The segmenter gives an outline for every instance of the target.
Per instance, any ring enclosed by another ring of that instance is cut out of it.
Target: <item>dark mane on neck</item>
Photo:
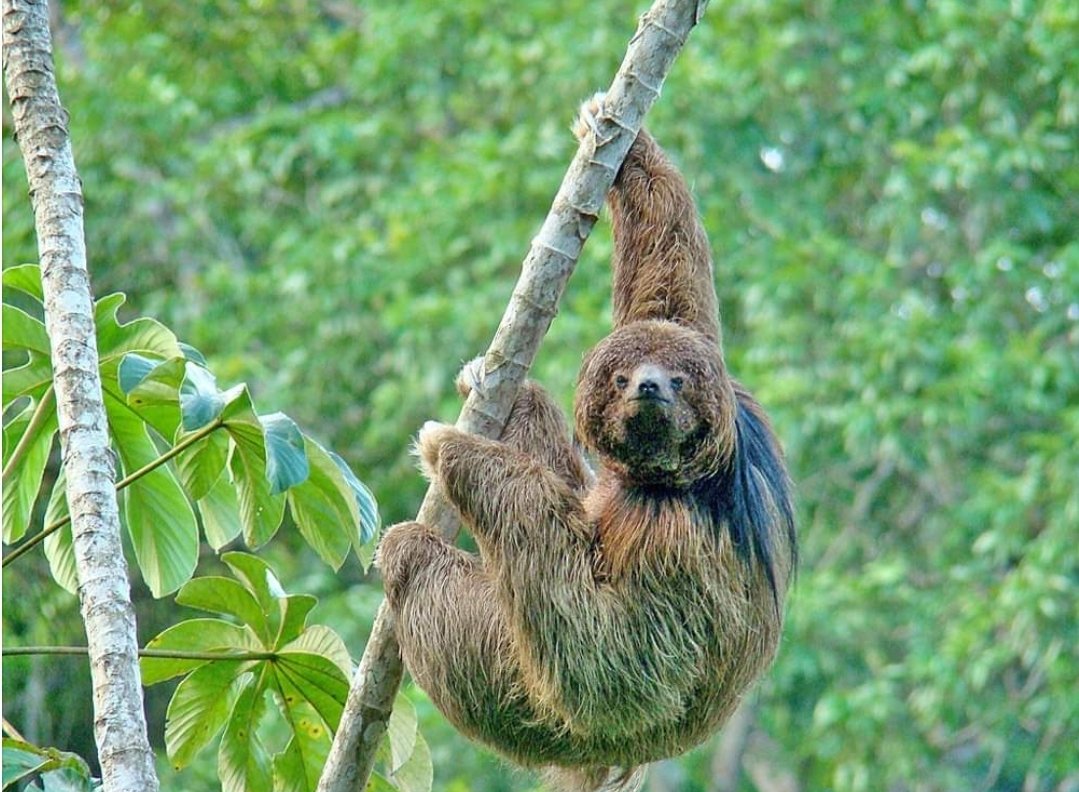
[[[796,568],[797,551],[792,498],[792,486],[779,450],[763,412],[749,397],[739,393],[735,425],[735,447],[733,455],[726,468],[696,484],[691,491],[701,510],[711,518],[712,527],[718,536],[725,528],[739,557],[748,564],[755,561],[761,565],[779,611],[779,602],[774,539],[784,535],[791,548],[791,572]]]

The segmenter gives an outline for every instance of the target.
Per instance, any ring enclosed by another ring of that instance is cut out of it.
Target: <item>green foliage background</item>
[[[686,47],[648,124],[688,174],[714,245],[730,367],[770,408],[798,484],[804,561],[780,658],[754,698],[757,714],[749,751],[808,790],[1066,790],[1079,785],[1079,143],[1079,6],[1072,0],[953,0],[862,3],[731,0],[714,3]],[[88,242],[96,293],[125,290],[138,314],[156,316],[205,353],[221,382],[248,380],[264,410],[282,409],[345,457],[378,497],[387,523],[414,515],[423,486],[407,451],[421,421],[457,415],[451,380],[461,362],[484,350],[575,145],[567,129],[579,100],[608,84],[644,3],[524,1],[513,4],[280,0],[145,1],[131,4],[69,2],[56,14],[59,75],[85,192]],[[569,406],[580,357],[609,328],[609,230],[603,223],[590,241],[533,373]],[[91,719],[74,660],[5,663],[5,716],[24,727],[31,707],[46,706],[27,738],[77,749]],[[290,590],[320,593],[319,621],[336,626],[358,657],[379,589],[354,566],[335,579],[297,542],[276,548]],[[79,641],[75,599],[48,587],[43,562],[5,572],[5,586],[31,586],[25,602],[5,597],[4,631],[27,643]],[[466,744],[416,695],[435,761],[435,789],[503,790],[531,783]],[[4,117],[4,267],[37,258],[23,168]],[[652,775],[654,789],[712,790],[712,744]],[[142,640],[156,633],[163,606],[141,599]],[[211,773],[195,767],[174,788],[212,788]],[[751,772],[742,787],[768,788]]]

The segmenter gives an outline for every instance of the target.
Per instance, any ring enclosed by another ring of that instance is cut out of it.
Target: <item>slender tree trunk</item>
[[[658,0],[643,16],[606,98],[596,134],[583,141],[556,195],[552,207],[523,264],[522,273],[485,358],[483,386],[472,391],[456,424],[459,428],[494,439],[500,435],[518,389],[555,314],[561,294],[601,210],[606,195],[675,58],[704,11],[706,0]],[[357,672],[318,788],[319,792],[360,792],[367,782],[379,743],[385,731],[404,670],[389,610],[383,602]],[[459,527],[456,516],[434,488],[429,488],[416,519],[453,538]]]
[[[23,154],[34,211],[45,299],[45,319],[50,341],[68,502],[71,512],[81,611],[87,632],[93,688],[95,738],[106,792],[152,792],[158,788],[144,717],[134,617],[120,535],[120,527],[105,410],[102,397],[83,224],[83,201],[67,127],[67,115],[60,103],[53,70],[47,4],[42,0],[3,0],[4,73],[12,108],[16,136]]]

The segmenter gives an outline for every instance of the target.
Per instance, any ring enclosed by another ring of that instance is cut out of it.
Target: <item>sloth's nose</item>
[[[638,385],[638,394],[641,396],[647,396],[649,397],[658,395],[660,390],[659,383],[652,379],[643,379]]]

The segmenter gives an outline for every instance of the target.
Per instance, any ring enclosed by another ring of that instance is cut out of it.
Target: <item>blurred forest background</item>
[[[829,0],[716,0],[691,38],[647,123],[690,179],[715,251],[729,365],[771,411],[797,481],[804,560],[778,662],[725,736],[653,771],[651,790],[828,790],[1076,792],[1079,788],[1079,4],[1072,0],[906,0],[852,4]],[[580,100],[609,83],[645,2],[543,0],[372,3],[361,0],[145,0],[128,3],[54,2],[58,74],[85,194],[88,245],[95,292],[127,291],[132,312],[158,317],[205,354],[222,384],[247,380],[264,411],[282,409],[344,456],[376,493],[386,524],[413,516],[424,487],[409,455],[410,438],[425,419],[453,420],[459,410],[451,381],[460,363],[485,349],[575,146],[568,128]],[[33,740],[93,756],[86,661],[48,657],[4,662],[4,715]],[[609,329],[609,227],[602,221],[587,246],[533,373],[569,407],[580,358]],[[320,595],[314,618],[339,630],[358,659],[381,591],[353,560],[336,576],[285,531],[267,550],[288,589]],[[4,573],[4,634],[22,644],[83,643],[75,599],[52,585],[39,552]],[[535,782],[465,742],[412,687],[434,758],[436,790],[531,789]],[[4,101],[4,266],[36,260],[31,211]],[[172,601],[156,602],[135,582],[142,642],[171,621]],[[213,757],[178,776],[161,761],[165,789],[215,789]],[[166,690],[149,690],[153,740],[160,744]]]

